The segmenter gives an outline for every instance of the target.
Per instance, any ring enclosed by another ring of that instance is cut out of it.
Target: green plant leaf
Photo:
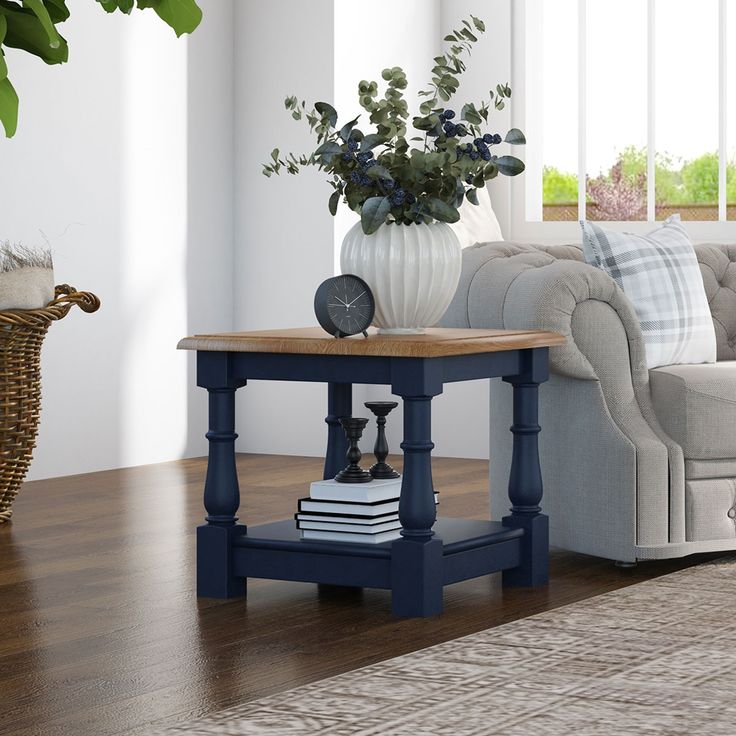
[[[461,119],[465,120],[472,125],[480,125],[483,121],[474,104],[470,103],[464,105],[461,112]]]
[[[329,199],[328,205],[330,213],[334,216],[336,215],[341,196],[340,191],[335,191]]]
[[[339,133],[339,137],[345,142],[347,142],[353,129],[357,123],[359,118],[356,118],[347,123],[340,129]]]
[[[377,231],[380,226],[385,223],[386,219],[390,212],[391,206],[389,198],[377,196],[367,199],[362,206],[361,215],[361,220],[362,228],[365,234],[371,234]]]
[[[48,64],[58,64],[68,61],[68,47],[63,37],[59,36],[59,43],[55,48],[50,45],[48,34],[38,17],[32,12],[10,3],[0,3],[0,14],[4,16],[7,23],[7,30],[4,41],[4,45],[21,49],[39,57]]]
[[[478,191],[474,188],[468,190],[465,194],[467,200],[471,202],[472,204],[477,206],[479,203],[477,192]]]
[[[47,9],[42,0],[23,0],[23,6],[31,10],[38,19],[47,36],[50,47],[54,49],[59,48],[61,44],[61,38],[51,18]]]
[[[371,150],[384,143],[385,141],[385,136],[378,134],[369,134],[364,136],[361,142],[360,151],[366,151]]]
[[[137,0],[138,9],[152,8],[163,21],[173,29],[178,37],[186,33],[192,33],[200,24],[202,17],[202,11],[194,0]]]
[[[453,223],[458,222],[460,218],[458,210],[440,199],[436,198],[431,198],[429,201],[429,213],[436,219],[444,222]]]
[[[325,158],[331,158],[338,154],[342,153],[343,151],[342,147],[337,143],[333,141],[327,141],[316,149],[314,153],[315,156],[319,156]]]
[[[7,139],[13,137],[17,129],[18,113],[18,97],[9,79],[5,78],[0,83],[0,121],[4,128]]]
[[[55,24],[66,21],[70,17],[70,12],[66,4],[66,0],[44,0],[44,4],[48,11],[50,18]]]
[[[388,169],[383,166],[379,165],[375,165],[366,170],[366,174],[369,178],[376,179],[381,179],[390,180],[393,178],[391,174]]]
[[[335,127],[337,123],[337,112],[332,106],[324,102],[317,102],[314,107],[321,117],[327,120],[331,128]]]
[[[521,145],[526,144],[526,139],[522,131],[516,128],[513,128],[509,130],[504,139],[508,143],[514,145]]]
[[[521,173],[525,170],[525,165],[523,161],[513,156],[507,156],[500,156],[495,162],[496,165],[500,173],[507,176],[515,176]]]

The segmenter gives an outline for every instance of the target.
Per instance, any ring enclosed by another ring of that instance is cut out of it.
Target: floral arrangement
[[[460,113],[446,106],[457,91],[466,65],[463,57],[470,54],[486,27],[481,19],[472,16],[444,39],[450,46],[441,56],[435,57],[431,83],[421,92],[420,115],[412,118],[412,127],[418,134],[407,139],[408,105],[403,92],[407,86],[406,74],[399,66],[383,70],[382,75],[387,87],[381,99],[376,81],[361,81],[358,86],[359,104],[367,112],[374,131],[365,133],[358,127],[359,117],[338,127],[338,113],[329,103],[319,102],[309,109],[294,96],[286,97],[285,106],[295,120],[305,120],[317,139],[318,147],[311,153],[298,156],[292,153],[282,156],[278,148],[272,151],[270,162],[263,165],[263,173],[269,177],[284,170],[295,175],[305,166],[316,166],[327,173],[333,192],[329,200],[329,210],[334,216],[341,200],[361,216],[362,228],[366,234],[374,233],[383,223],[416,224],[438,221],[453,223],[459,220],[459,208],[465,198],[477,205],[477,189],[498,175],[515,176],[524,170],[524,163],[516,156],[495,154],[495,147],[503,143],[515,145],[527,143],[523,133],[514,127],[503,136],[482,130],[488,123],[491,110],[502,110],[511,94],[509,85],[498,84],[485,102],[463,104]]]

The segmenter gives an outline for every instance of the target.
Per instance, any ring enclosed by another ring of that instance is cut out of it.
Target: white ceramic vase
[[[375,234],[365,235],[359,222],[348,231],[343,241],[340,260],[342,273],[356,274],[368,284],[377,303],[374,321],[380,332],[404,334],[421,333],[438,322],[451,302],[458,284],[461,270],[461,246],[453,230],[448,224],[440,222],[406,225],[391,223],[382,225]]]

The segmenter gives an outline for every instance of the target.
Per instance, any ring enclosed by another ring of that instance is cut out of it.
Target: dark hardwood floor
[[[0,527],[0,734],[19,736],[105,736],[146,730],[148,723],[173,723],[399,655],[672,571],[698,560],[642,564],[635,570],[619,571],[606,561],[554,550],[551,583],[543,589],[502,591],[498,574],[452,586],[445,591],[445,614],[431,620],[398,620],[391,617],[388,591],[319,590],[314,585],[250,580],[249,598],[230,601],[197,600],[194,593],[194,527],[202,519],[201,490],[205,467],[203,459],[179,462],[27,483],[18,499],[12,523]],[[320,459],[246,455],[238,457],[243,500],[240,517],[248,524],[288,517],[305,491],[305,479],[320,477]],[[486,462],[438,458],[434,466],[443,515],[484,517],[487,507]]]

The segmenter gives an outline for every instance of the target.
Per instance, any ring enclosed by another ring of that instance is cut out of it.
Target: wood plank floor
[[[635,570],[619,571],[609,562],[559,551],[553,553],[551,583],[543,589],[502,591],[498,574],[446,588],[444,616],[428,620],[398,620],[391,617],[388,591],[320,590],[309,584],[250,581],[248,601],[198,601],[194,594],[194,527],[202,519],[201,490],[205,468],[203,459],[27,483],[17,501],[12,524],[0,525],[0,734],[18,736],[105,736],[141,731],[150,723],[173,723],[340,673],[666,573],[698,560],[642,564]],[[243,499],[241,518],[248,523],[261,523],[290,516],[304,490],[304,479],[320,477],[320,459],[245,455],[238,457]],[[487,507],[486,462],[438,458],[434,467],[444,515],[484,517]]]

